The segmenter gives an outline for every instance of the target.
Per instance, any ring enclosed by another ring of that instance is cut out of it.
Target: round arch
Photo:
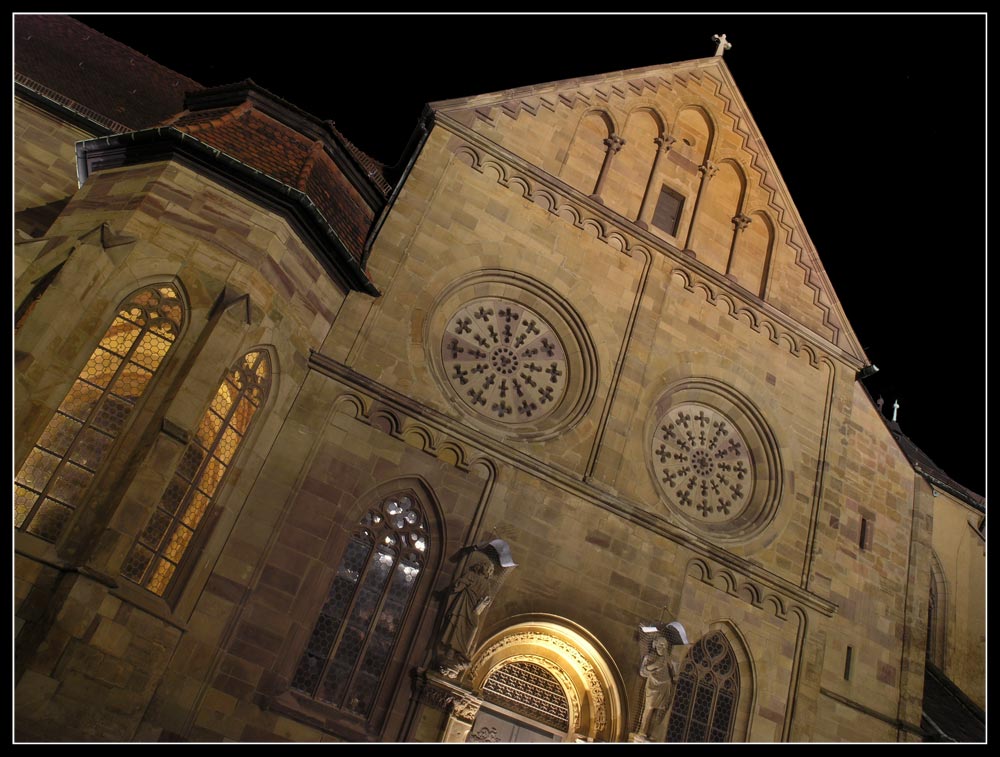
[[[480,645],[465,675],[467,685],[479,695],[490,676],[505,666],[521,662],[529,662],[548,671],[563,691],[567,703],[569,736],[594,741],[608,742],[621,740],[626,726],[624,714],[623,685],[620,673],[604,647],[588,632],[567,620],[552,615],[516,616],[510,624],[490,636]]]

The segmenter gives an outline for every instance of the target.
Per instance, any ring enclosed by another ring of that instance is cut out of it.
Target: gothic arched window
[[[682,664],[675,691],[666,738],[667,742],[725,742],[731,739],[736,707],[739,697],[740,683],[737,659],[730,645],[722,631],[714,631],[701,639],[693,646]]]
[[[122,302],[114,319],[16,475],[14,513],[15,527],[50,541],[55,541],[84,494],[128,418],[178,337],[184,317],[184,307],[175,289],[169,285],[159,284],[139,290]]]
[[[427,556],[430,545],[425,517],[415,499],[405,494],[396,494],[383,499],[366,513],[349,541],[290,687],[320,701],[361,717],[369,715]]]
[[[202,417],[193,438],[184,451],[177,467],[153,514],[138,537],[125,561],[121,573],[128,579],[161,596],[167,591],[199,525],[208,511],[255,415],[266,399],[271,381],[270,361],[266,350],[255,350],[244,355],[229,371],[221,383],[211,404]]]

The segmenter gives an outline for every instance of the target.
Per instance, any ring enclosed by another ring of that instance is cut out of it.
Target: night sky
[[[81,21],[209,87],[248,79],[320,118],[333,120],[348,138],[383,164],[397,163],[425,103],[577,77],[709,57],[715,50],[711,35],[725,33],[734,46],[725,55],[726,62],[785,181],[853,329],[879,373],[863,382],[874,398],[884,397],[887,416],[898,400],[900,428],[956,481],[985,494],[986,415],[985,76],[986,19],[984,14],[830,15],[777,14],[649,15],[157,15],[77,15]]]

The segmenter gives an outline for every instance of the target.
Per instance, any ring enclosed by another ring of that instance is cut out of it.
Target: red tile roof
[[[356,260],[360,262],[366,237],[385,200],[385,189],[376,182],[341,141],[342,137],[323,122],[317,120],[249,82],[203,90],[187,99],[187,110],[166,122],[170,126],[307,195]]]

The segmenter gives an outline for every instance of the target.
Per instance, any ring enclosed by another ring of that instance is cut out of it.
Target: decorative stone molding
[[[652,140],[657,146],[658,152],[663,153],[668,152],[676,141],[676,138],[672,136],[666,136],[662,137],[657,137]]]
[[[439,687],[427,680],[419,695],[419,700],[429,706],[448,713],[455,697],[453,692]]]
[[[451,715],[455,718],[465,723],[472,724],[475,720],[482,703],[481,700],[469,697],[455,697],[451,704]]]
[[[687,565],[685,574],[695,578],[704,584],[745,602],[756,608],[770,613],[779,620],[787,621],[790,616],[801,625],[805,612],[792,598],[783,596],[769,590],[760,583],[746,577],[727,567],[717,565],[701,558],[692,558]],[[830,603],[821,600],[820,604],[813,602],[813,607],[828,616],[832,616],[836,608]]]
[[[734,216],[731,220],[737,230],[742,231],[746,229],[752,221],[752,218],[741,213]]]
[[[378,402],[374,396],[347,391],[339,395],[335,401],[335,405],[343,405],[348,415],[414,447],[423,452],[463,471],[468,471],[473,463],[483,459],[472,451],[467,445],[446,435],[442,430],[432,428],[426,424],[409,416],[398,410],[390,408]]]
[[[611,134],[609,137],[603,140],[603,144],[607,147],[609,153],[618,153],[626,143],[625,139],[616,134]]]
[[[711,161],[707,160],[703,164],[698,166],[698,170],[703,176],[703,180],[707,182],[718,174],[719,166]]]
[[[484,727],[469,735],[468,740],[472,742],[489,743],[497,743],[501,741],[501,739],[495,727]]]

